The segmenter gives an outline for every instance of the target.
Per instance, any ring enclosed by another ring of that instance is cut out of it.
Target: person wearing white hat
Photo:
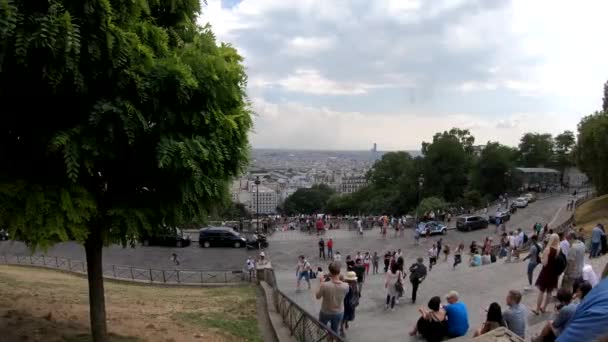
[[[344,313],[341,324],[340,330],[340,334],[343,338],[345,336],[345,332],[349,327],[349,322],[354,321],[355,317],[355,310],[359,303],[360,293],[358,289],[357,282],[358,278],[356,272],[352,271],[349,271],[344,278],[344,280],[349,286],[349,291],[346,295],[344,299]]]

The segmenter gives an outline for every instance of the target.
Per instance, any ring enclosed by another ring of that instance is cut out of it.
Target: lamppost
[[[260,180],[259,176],[256,176],[254,183],[256,186],[256,229],[259,233],[259,184],[261,183]]]
[[[415,221],[417,225],[418,222],[418,211],[421,199],[421,193],[424,182],[424,177],[421,173],[420,176],[418,178],[418,202],[417,204],[415,216]]]
[[[512,171],[508,170],[504,172],[505,180],[505,192],[504,192],[506,207],[505,209],[508,209],[509,207],[508,191],[511,186],[512,186],[511,177],[511,172]]]

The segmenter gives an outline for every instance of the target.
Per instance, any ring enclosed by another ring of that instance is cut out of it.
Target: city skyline
[[[533,132],[557,134],[565,130],[575,131],[580,118],[601,108],[601,87],[608,77],[608,47],[598,43],[603,40],[603,32],[595,27],[608,8],[608,3],[596,1],[577,6],[571,2],[529,1],[516,0],[499,2],[471,0],[446,1],[392,0],[370,2],[360,1],[209,0],[199,20],[201,26],[209,22],[219,41],[230,43],[243,55],[249,78],[248,92],[255,114],[251,141],[252,147],[315,150],[367,150],[373,141],[383,150],[418,150],[422,141],[430,141],[434,133],[456,127],[470,130],[481,146],[491,140],[515,147],[524,132]]]

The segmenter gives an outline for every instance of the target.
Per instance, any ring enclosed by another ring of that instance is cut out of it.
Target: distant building
[[[486,145],[476,145],[472,146],[474,154],[479,157],[480,156],[482,151],[485,149]]]
[[[353,193],[367,185],[367,178],[363,175],[358,175],[354,176],[343,176],[337,190],[341,193]]]
[[[373,146],[371,151],[375,153],[376,151],[377,153],[377,144],[375,143],[373,143]]]
[[[278,195],[276,191],[265,186],[261,185],[257,186],[253,185],[250,191],[250,203],[249,208],[252,213],[269,214],[274,214],[277,212],[278,200]],[[259,205],[259,212],[258,209],[258,203]]]
[[[536,168],[526,168],[520,167],[515,169],[516,175],[524,188],[540,189],[552,186],[560,185],[560,172],[554,169],[540,167]]]

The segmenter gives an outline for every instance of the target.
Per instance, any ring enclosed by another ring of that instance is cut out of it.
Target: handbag
[[[403,293],[404,290],[403,285],[401,281],[401,278],[398,278],[397,282],[395,284],[395,289],[399,294]]]

